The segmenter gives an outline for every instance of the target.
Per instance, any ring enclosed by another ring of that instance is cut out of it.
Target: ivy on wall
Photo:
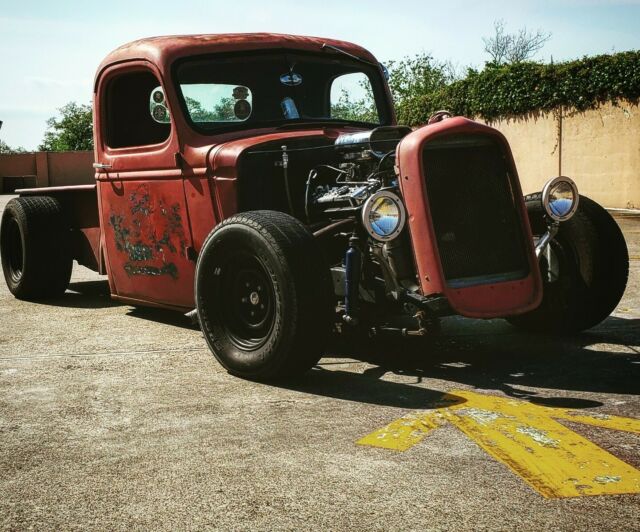
[[[424,124],[435,110],[446,109],[457,115],[482,118],[488,120],[525,115],[531,113],[549,111],[562,107],[574,109],[580,111],[597,107],[600,103],[624,100],[637,101],[640,97],[640,50],[606,55],[600,55],[563,63],[547,64],[528,62],[497,66],[489,64],[481,71],[469,69],[466,77],[448,84],[433,92],[413,95],[399,102],[397,108],[399,122],[410,125]]]

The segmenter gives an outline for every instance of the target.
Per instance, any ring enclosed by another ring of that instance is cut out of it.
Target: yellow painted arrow
[[[401,451],[405,451],[421,441],[429,432],[448,422],[456,426],[492,456],[505,464],[545,497],[571,497],[591,495],[640,493],[640,471],[612,455],[595,444],[559,423],[558,419],[640,434],[640,420],[595,413],[583,413],[568,409],[543,407],[522,401],[466,391],[454,391],[446,395],[429,411],[413,413],[399,419],[359,440],[357,444]]]

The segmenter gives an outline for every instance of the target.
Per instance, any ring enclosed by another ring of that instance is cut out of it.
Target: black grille
[[[509,178],[507,165],[501,145],[489,138],[453,136],[427,144],[423,152],[426,188],[445,279],[450,286],[460,286],[485,283],[525,277],[529,269],[524,244],[522,230]]]

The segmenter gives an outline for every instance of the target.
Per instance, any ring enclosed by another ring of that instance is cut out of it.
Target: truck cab
[[[395,124],[389,91],[381,68],[373,56],[358,46],[332,40],[256,34],[248,35],[169,37],[134,42],[115,51],[102,62],[96,75],[94,91],[94,117],[96,176],[102,251],[113,297],[124,301],[149,303],[186,310],[194,308],[193,289],[195,260],[207,235],[217,223],[242,210],[262,208],[287,209],[281,183],[268,181],[279,169],[243,156],[249,147],[263,145],[267,148],[287,142],[292,149],[332,143],[340,132]],[[345,119],[336,110],[342,91],[371,91],[372,112],[371,123]],[[251,176],[239,181],[244,165]],[[354,55],[355,59],[335,50]]]

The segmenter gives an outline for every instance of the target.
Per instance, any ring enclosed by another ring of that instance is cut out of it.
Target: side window
[[[330,94],[331,118],[349,120],[353,120],[374,123],[381,123],[376,106],[370,81],[368,77],[362,72],[344,74],[339,76],[332,82]]]
[[[112,148],[118,148],[151,145],[161,143],[169,137],[171,127],[169,115],[159,81],[150,71],[134,71],[117,76],[108,83],[106,89],[106,137],[108,146]],[[162,101],[155,102],[160,96]],[[153,107],[150,100],[157,104]]]

